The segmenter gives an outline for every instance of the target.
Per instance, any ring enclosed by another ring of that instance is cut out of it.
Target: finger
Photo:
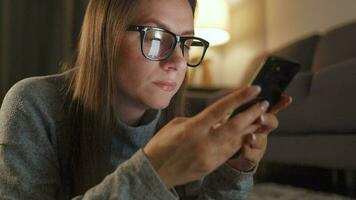
[[[254,99],[260,93],[261,89],[260,87],[254,86],[238,90],[222,98],[205,109],[196,116],[196,120],[197,118],[202,124],[212,126],[219,122],[224,120],[234,109]]]
[[[237,148],[239,148],[241,145],[238,144],[243,142],[243,135],[247,135],[256,131],[262,126],[258,124],[252,124],[244,130],[238,132],[235,130],[227,130],[226,127],[223,127],[221,126],[214,130],[210,135],[210,137],[214,140],[217,145],[222,144],[230,143],[233,146]],[[231,131],[229,132],[226,131]]]
[[[256,132],[261,126],[258,124],[253,124],[248,127],[243,131],[243,135],[247,135],[248,134],[250,135]]]
[[[262,150],[257,150],[254,148],[250,148],[252,147],[248,144],[245,144],[242,149],[242,153],[244,157],[245,161],[249,162],[250,165],[253,166],[257,164],[260,160],[261,159],[263,154],[264,154],[265,150],[261,149]]]
[[[267,136],[264,134],[257,134],[253,133],[249,135],[249,144],[251,148],[256,149],[264,149],[266,147],[267,143]]]
[[[276,115],[269,113],[264,113],[266,114],[262,114],[259,120],[259,123],[268,130],[273,130],[277,128],[278,128],[279,124],[279,122],[276,116]]]
[[[284,109],[289,105],[291,104],[292,100],[292,98],[291,97],[286,95],[282,95],[281,98],[276,105],[271,108],[270,113],[275,114],[279,113],[280,111]]]
[[[241,146],[242,138],[243,136],[254,132],[262,126],[260,124],[252,123],[255,121],[268,109],[268,101],[263,101],[265,102],[258,103],[253,106],[247,110],[237,115],[232,118],[226,123],[220,126],[214,131],[212,131],[213,138],[218,141],[219,144],[223,144],[228,142],[233,146],[237,148]]]
[[[220,127],[215,131],[211,134],[208,136],[215,145],[220,146],[220,150],[228,157],[230,157],[241,147],[243,143],[247,143],[248,145],[248,138],[243,137],[240,135],[247,135],[256,131],[260,126],[259,124],[253,124],[247,128],[240,134],[236,134],[236,130],[235,132],[231,132],[227,134],[224,134],[224,130]]]
[[[253,106],[247,110],[238,114],[230,119],[226,124],[227,129],[240,131],[245,129],[259,119],[262,114],[266,112],[269,106],[269,105],[268,101],[265,101],[258,103]]]

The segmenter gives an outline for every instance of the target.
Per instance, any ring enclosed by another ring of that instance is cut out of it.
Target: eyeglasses
[[[155,61],[162,61],[168,59],[173,53],[176,47],[177,43],[180,43],[181,50],[184,57],[187,62],[187,65],[191,67],[195,67],[199,65],[202,61],[209,46],[209,42],[201,38],[188,36],[186,37],[177,35],[167,30],[159,28],[148,26],[143,26],[129,25],[127,31],[136,31],[140,32],[141,38],[141,51],[144,57],[150,60]]]

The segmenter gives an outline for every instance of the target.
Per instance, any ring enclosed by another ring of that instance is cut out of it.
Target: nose
[[[187,67],[187,63],[182,51],[181,46],[180,44],[177,44],[171,55],[167,60],[161,61],[163,66],[165,70],[173,70],[186,69]]]

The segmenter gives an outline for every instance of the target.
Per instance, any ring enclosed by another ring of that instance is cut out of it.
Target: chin
[[[168,107],[169,106],[169,102],[158,102],[160,103],[157,102],[153,104],[150,106],[151,109],[162,110]]]
[[[161,110],[167,108],[169,106],[171,99],[172,98],[165,97],[165,98],[161,96],[160,97],[154,98],[147,99],[149,100],[145,102],[146,106],[150,108],[151,109]]]

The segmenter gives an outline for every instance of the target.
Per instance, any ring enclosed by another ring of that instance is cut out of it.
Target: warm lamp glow
[[[229,41],[230,37],[228,25],[229,25],[229,9],[227,3],[223,0],[198,0],[197,16],[195,22],[196,32],[196,36],[201,37],[209,41],[212,46],[220,45],[225,43]]]

